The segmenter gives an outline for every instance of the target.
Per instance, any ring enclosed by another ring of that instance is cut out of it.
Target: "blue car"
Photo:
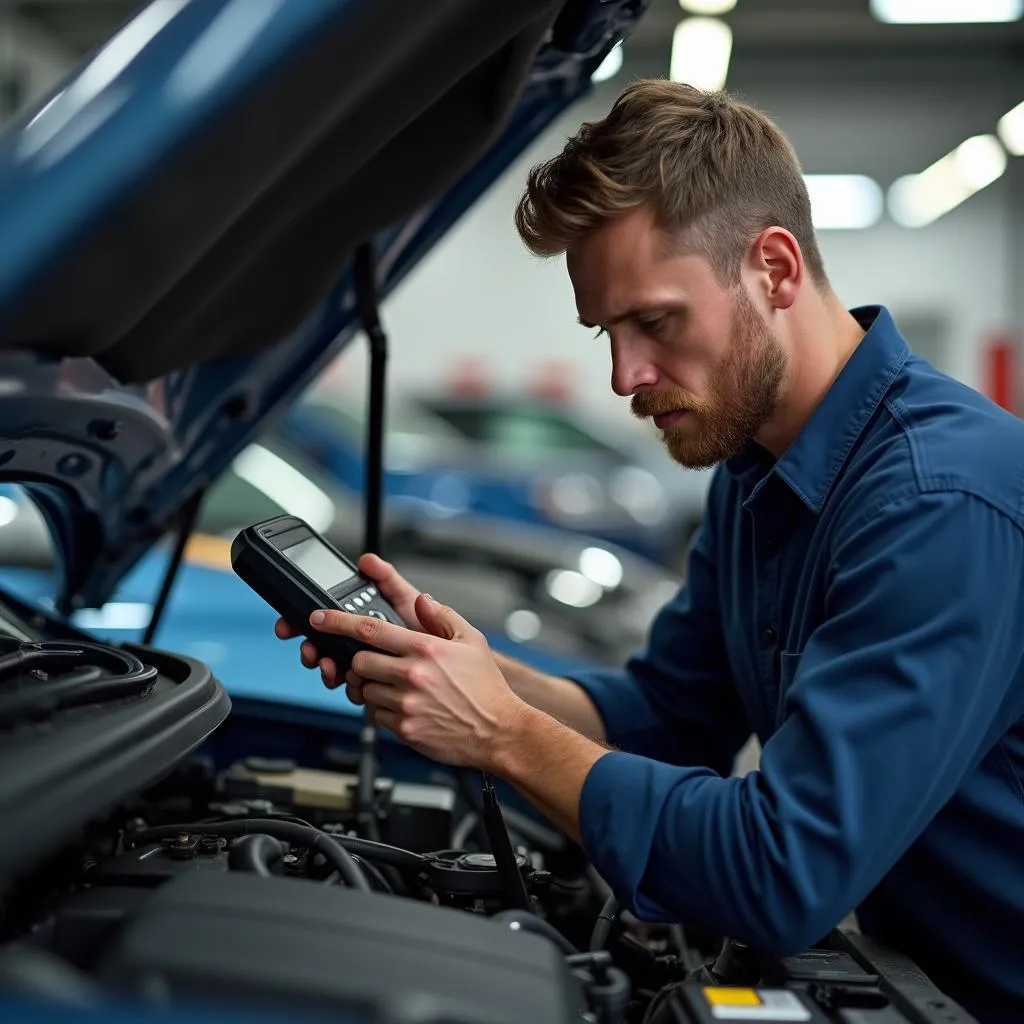
[[[735,1009],[797,1008],[790,1020],[811,1021],[842,1002],[910,1024],[912,1007],[940,1003],[943,1021],[956,1009],[914,972],[837,932],[800,961],[820,987],[731,944],[707,970],[726,937],[706,934],[698,922],[642,924],[623,912],[578,846],[534,814],[502,783],[429,763],[285,665],[296,645],[227,656],[253,620],[268,629],[274,615],[222,568],[223,540],[195,542],[194,529],[214,485],[364,327],[376,336],[375,309],[531,140],[588,88],[594,70],[644,13],[648,0],[153,0],[0,139],[0,481],[20,484],[49,527],[53,550],[52,605],[40,604],[40,566],[0,590],[0,1019],[11,1024],[52,1018],[375,1022],[379,1024],[621,1024],[666,1010],[679,1022],[737,1019]],[[573,605],[599,604],[625,568],[604,549],[587,543],[573,568],[546,582]],[[760,974],[736,996],[729,983],[756,967]]]
[[[556,404],[507,396],[450,398],[412,394],[392,403],[388,413],[389,436],[385,455],[385,488],[390,497],[423,503],[429,514],[440,516],[469,512],[575,531],[611,543],[678,571],[689,543],[701,520],[709,473],[683,472],[666,458],[653,438],[646,446],[615,443]],[[279,425],[284,437],[351,487],[360,488],[365,478],[365,410],[347,394],[321,387],[294,405]]]

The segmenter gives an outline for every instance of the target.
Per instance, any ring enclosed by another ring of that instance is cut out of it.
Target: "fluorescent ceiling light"
[[[680,6],[684,12],[695,15],[716,16],[725,14],[733,10],[736,6],[737,0],[679,0]]]
[[[670,68],[670,78],[674,81],[684,83],[705,91],[715,91],[723,88],[727,79],[732,47],[732,31],[726,23],[715,18],[693,17],[684,20],[678,24],[674,32]]]
[[[611,79],[620,71],[623,65],[623,56],[622,45],[621,41],[612,48],[592,75],[591,79],[595,84]]]
[[[1007,150],[1015,156],[1024,155],[1024,101],[1010,110],[999,120],[997,128],[998,136]]]
[[[978,135],[967,140],[954,150],[918,174],[905,176],[894,182],[890,189],[888,199],[890,212],[896,222],[906,227],[923,227],[938,219],[999,178],[1007,167],[1007,154],[995,135]]]
[[[814,228],[820,230],[860,230],[872,227],[880,220],[884,210],[884,196],[881,187],[872,178],[862,175],[826,174],[804,176],[810,198]]]
[[[951,24],[1012,22],[1021,18],[1024,13],[1024,0],[871,0],[871,12],[878,21],[894,24]]]

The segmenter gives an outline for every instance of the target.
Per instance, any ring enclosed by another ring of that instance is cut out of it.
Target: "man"
[[[603,121],[585,125],[559,156],[532,171],[515,220],[527,247],[543,257],[565,253],[581,321],[609,337],[613,390],[659,427],[669,452],[685,467],[718,466],[683,588],[653,623],[647,647],[622,670],[556,680],[492,653],[478,632],[451,610],[434,603],[376,557],[361,563],[411,629],[331,611],[313,624],[368,642],[383,653],[359,653],[347,681],[349,698],[373,705],[375,720],[429,757],[500,774],[582,845],[620,898],[642,918],[689,921],[779,955],[815,941],[856,907],[864,930],[908,954],[987,1024],[1024,1018],[1024,424],[911,354],[885,309],[846,310],[830,288],[813,233],[808,197],[792,146],[766,117],[733,99],[660,80],[631,84]],[[759,771],[729,778],[733,757],[752,730],[764,745]],[[340,685],[333,663],[319,662],[327,686]],[[319,658],[307,641],[301,656],[310,668]]]

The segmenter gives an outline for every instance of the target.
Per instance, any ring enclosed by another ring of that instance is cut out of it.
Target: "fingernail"
[[[424,593],[423,595],[428,601],[432,603],[436,603],[435,599],[428,593]]]
[[[310,617],[310,621],[312,625],[317,626],[321,625],[324,621],[325,617],[325,612],[321,610],[317,610],[312,613]]]

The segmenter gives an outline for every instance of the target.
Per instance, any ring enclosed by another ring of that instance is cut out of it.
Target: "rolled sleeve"
[[[581,830],[585,849],[621,900],[642,918],[692,921],[774,953],[791,953],[816,940],[854,908],[881,880],[936,815],[988,749],[1021,713],[1013,687],[1020,667],[1024,544],[1018,524],[977,497],[959,493],[934,493],[892,503],[846,531],[835,549],[827,598],[829,618],[809,637],[785,699],[784,722],[763,749],[760,769],[743,778],[720,778],[711,772],[673,766],[621,752],[605,755],[589,772],[581,798]]]

